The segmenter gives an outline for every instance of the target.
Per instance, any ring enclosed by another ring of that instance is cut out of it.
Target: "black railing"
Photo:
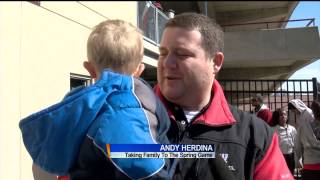
[[[318,98],[318,90],[316,77],[312,79],[304,80],[219,80],[224,90],[225,95],[229,103],[236,106],[240,109],[245,111],[252,112],[254,107],[252,107],[250,100],[255,94],[259,93],[263,95],[265,104],[267,104],[272,111],[276,109],[281,107],[286,109],[288,102],[292,99],[301,99],[309,108],[313,100]]]
[[[270,27],[270,25],[275,24],[283,23],[294,22],[307,21],[307,25],[306,23],[305,27],[309,27],[312,23],[312,26],[315,26],[315,18],[309,18],[307,19],[298,19],[282,21],[270,21],[256,22],[246,23],[228,24],[221,24],[221,26],[225,31],[226,29],[226,28],[238,26],[251,26],[249,25],[257,26],[256,30],[257,29],[269,29]],[[262,26],[259,26],[260,25]]]
[[[264,98],[264,103],[269,107],[272,112],[279,108],[284,108],[284,110],[288,111],[288,121],[290,124],[295,126],[297,119],[294,113],[290,113],[288,110],[288,102],[293,99],[300,99],[310,108],[312,101],[320,97],[320,88],[316,78],[304,80],[219,80],[220,83],[224,90],[225,96],[227,100],[230,104],[238,107],[238,109],[252,113],[254,108],[251,104],[251,98],[259,92]]]

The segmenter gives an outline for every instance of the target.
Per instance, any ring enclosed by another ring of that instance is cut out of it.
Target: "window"
[[[138,13],[139,11],[138,18],[138,27],[143,31],[145,39],[157,45],[160,43],[161,38],[164,28],[165,24],[168,20],[169,18],[158,8],[150,1],[138,1]]]
[[[71,90],[77,87],[82,86],[88,86],[92,84],[93,82],[93,80],[89,77],[91,76],[82,75],[78,74],[70,73],[70,90]]]

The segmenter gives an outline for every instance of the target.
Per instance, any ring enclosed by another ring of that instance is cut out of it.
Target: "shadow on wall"
[[[57,178],[57,176],[49,173],[43,170],[39,167],[33,163],[32,167],[33,177],[34,175],[34,180],[56,180]]]

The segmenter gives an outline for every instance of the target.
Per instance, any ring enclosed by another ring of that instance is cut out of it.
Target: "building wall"
[[[82,66],[82,62],[86,59],[86,41],[92,27],[100,22],[109,18],[116,18],[128,21],[135,25],[137,24],[137,2],[44,2],[40,1],[40,6],[27,2],[0,2],[0,119],[0,180],[24,180],[33,179],[32,170],[32,161],[23,144],[20,131],[18,124],[21,119],[33,113],[60,101],[70,89],[70,73],[89,75]]]

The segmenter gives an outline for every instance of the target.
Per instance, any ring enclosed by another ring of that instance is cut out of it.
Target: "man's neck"
[[[204,104],[205,103],[202,103],[197,106],[181,106],[184,110],[189,111],[199,111],[205,107],[208,103]]]
[[[287,127],[287,123],[283,123],[285,124],[281,124],[279,125],[285,128]]]
[[[210,105],[214,95],[213,96],[213,92],[212,92],[209,97],[202,101],[203,102],[198,103],[198,106],[181,106],[184,110],[189,111],[202,111],[208,107]]]
[[[257,112],[261,109],[262,105],[261,103],[259,106],[258,104],[255,108],[255,112]]]

